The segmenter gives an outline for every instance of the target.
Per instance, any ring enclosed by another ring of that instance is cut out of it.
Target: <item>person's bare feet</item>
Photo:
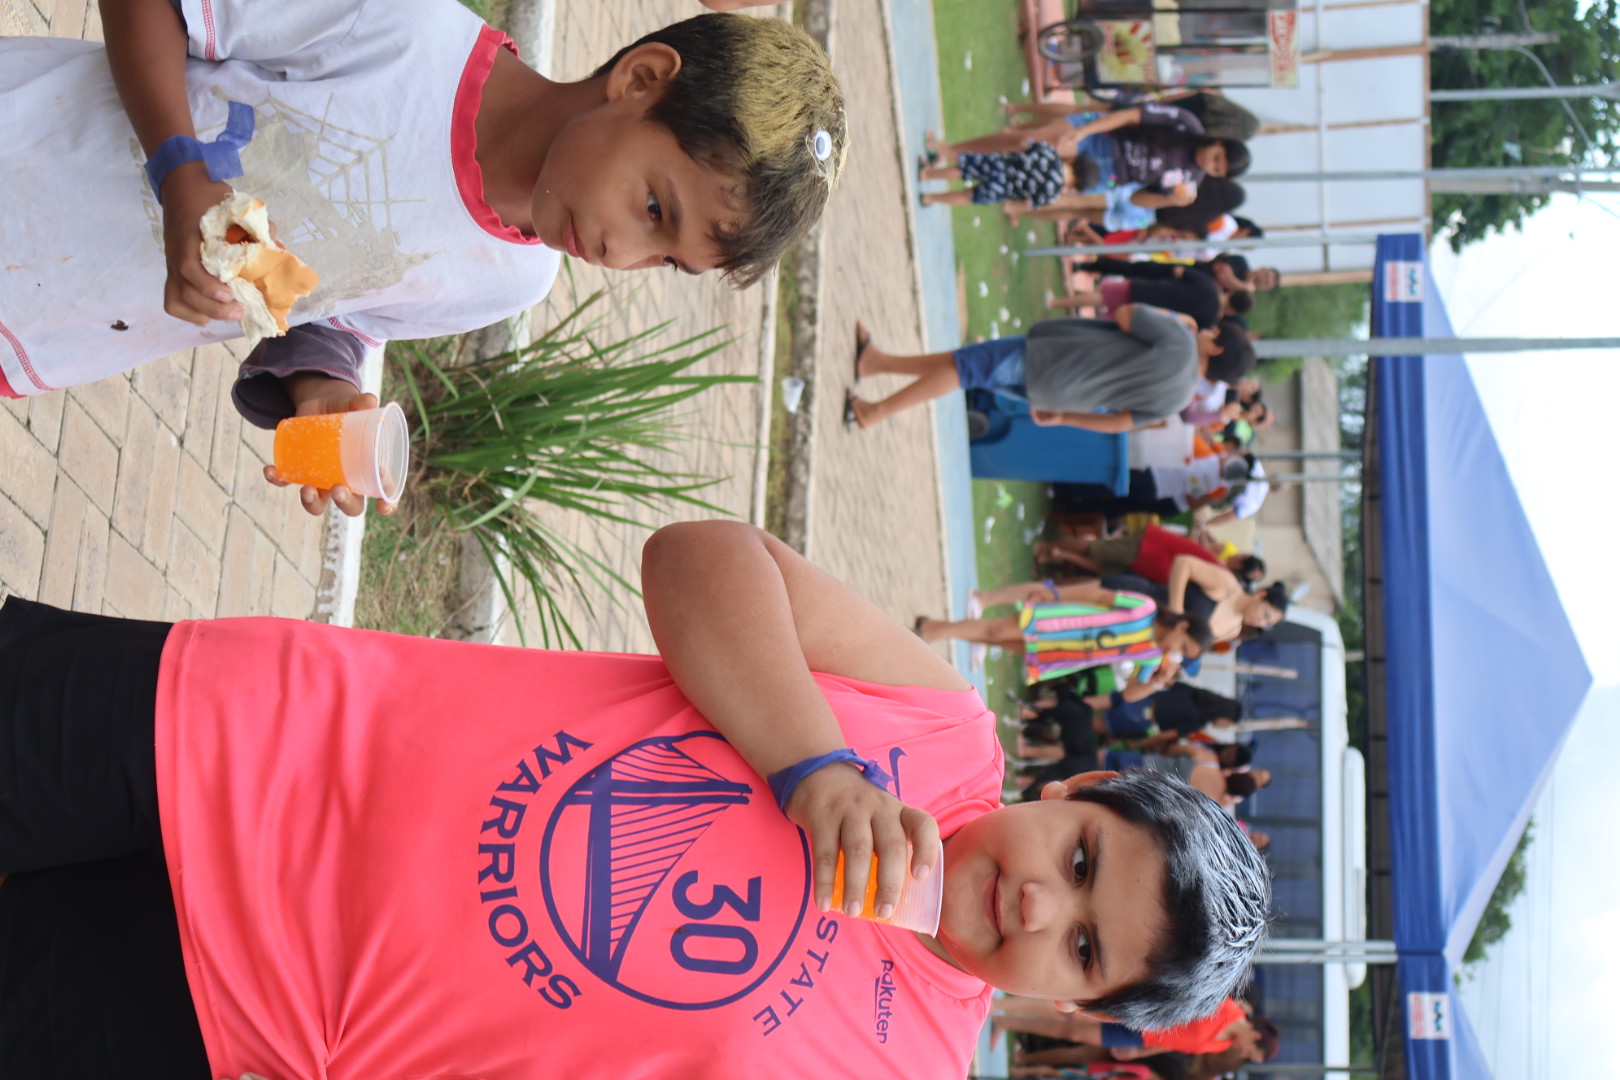
[[[860,430],[865,430],[881,422],[881,416],[877,415],[877,403],[866,401],[858,397],[851,395],[846,402],[847,409],[852,416],[855,424]]]
[[[866,374],[863,361],[872,344],[872,336],[862,322],[857,321],[855,327],[855,352],[853,369],[855,380],[860,381]]]

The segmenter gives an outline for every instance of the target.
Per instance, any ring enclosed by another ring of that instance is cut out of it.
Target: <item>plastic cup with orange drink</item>
[[[904,877],[901,894],[894,911],[888,918],[881,919],[876,916],[877,873],[878,857],[873,855],[858,917],[930,935],[937,933],[941,913],[944,874],[941,866],[936,866],[926,879],[919,881],[908,872]],[[845,902],[845,855],[840,850],[835,870],[831,899],[833,910],[843,912]]]
[[[379,408],[287,418],[277,425],[274,442],[274,465],[281,478],[291,484],[310,485],[325,490],[341,484],[360,495],[395,503],[404,491],[409,465],[409,428],[402,408],[393,402]]]

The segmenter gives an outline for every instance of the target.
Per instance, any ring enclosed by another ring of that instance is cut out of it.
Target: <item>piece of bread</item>
[[[288,331],[287,315],[297,299],[312,292],[320,282],[315,272],[271,238],[266,204],[251,196],[236,192],[208,211],[201,220],[203,267],[224,282],[245,311],[241,324],[250,349],[265,338],[281,336]]]

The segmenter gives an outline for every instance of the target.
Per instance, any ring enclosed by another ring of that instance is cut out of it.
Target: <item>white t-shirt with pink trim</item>
[[[257,1073],[272,1080],[650,1080],[856,1077],[955,1080],[964,1076],[990,1001],[986,984],[939,959],[911,933],[815,910],[805,836],[779,812],[767,786],[685,700],[659,658],[478,646],[265,618],[178,624],[165,647],[159,686],[156,741],[162,830],[190,983],[213,1076]],[[817,678],[851,746],[892,773],[899,797],[934,814],[945,836],[999,805],[1002,763],[994,719],[975,693],[883,686],[820,674]]]
[[[182,0],[191,56],[186,75],[198,137],[209,141],[224,128],[229,99],[253,106],[256,133],[241,155],[245,173],[229,183],[266,201],[282,241],[321,276],[321,286],[294,306],[289,323],[323,322],[372,343],[472,331],[526,310],[549,292],[561,256],[502,225],[483,200],[473,127],[484,82],[504,38],[452,0]],[[114,88],[103,46],[45,37],[0,39],[0,192],[0,393],[35,394],[112,375],[175,351],[241,336],[233,322],[194,327],[163,312],[164,259],[160,210],[143,170],[145,158]]]

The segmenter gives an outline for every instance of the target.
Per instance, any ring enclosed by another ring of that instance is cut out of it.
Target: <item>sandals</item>
[[[862,377],[860,370],[861,359],[872,340],[872,335],[857,322],[855,330],[855,347],[852,371],[854,382],[858,384]]]
[[[853,390],[846,388],[842,414],[842,423],[846,430],[858,430],[860,425],[858,415],[855,408],[856,398]]]

